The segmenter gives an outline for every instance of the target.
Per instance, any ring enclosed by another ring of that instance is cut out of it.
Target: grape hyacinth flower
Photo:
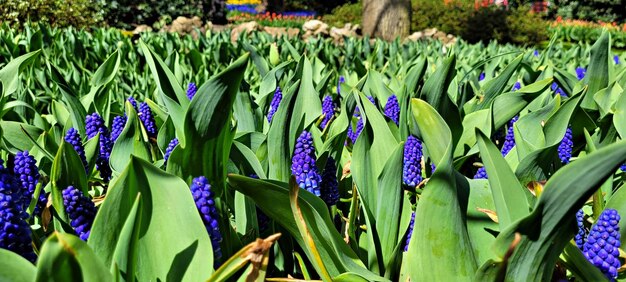
[[[417,186],[422,180],[421,167],[421,161],[423,153],[422,150],[422,144],[420,140],[413,136],[409,136],[404,146],[403,167],[403,183],[408,186],[413,187]]]
[[[333,158],[329,157],[327,161],[324,169],[322,173],[322,178],[320,190],[321,194],[321,197],[328,206],[336,205],[339,199],[339,195],[337,175],[337,167]]]
[[[70,128],[66,133],[64,140],[73,146],[74,149],[77,153],[81,159],[82,162],[86,170],[88,168],[88,164],[85,155],[84,147],[83,146],[80,135],[76,129],[74,128]]]
[[[501,152],[503,156],[506,156],[513,148],[515,146],[514,131],[513,125],[519,118],[519,116],[515,116],[509,121],[508,126],[507,132],[505,137],[505,141],[502,148]]]
[[[588,261],[590,262],[604,273],[606,277],[613,281],[617,276],[617,270],[621,265],[619,258],[620,237],[619,226],[620,216],[616,210],[612,209],[605,209],[600,215],[597,221],[592,228],[583,246],[583,252]]]
[[[65,210],[70,220],[70,224],[82,241],[87,241],[97,211],[95,205],[88,197],[84,195],[82,191],[72,186],[69,186],[62,191],[63,203],[65,207]]]
[[[112,171],[109,165],[109,161],[112,148],[112,145],[110,139],[110,135],[108,130],[104,123],[104,121],[101,116],[96,113],[91,114],[86,116],[86,133],[89,140],[94,137],[100,132],[99,146],[100,150],[99,155],[96,161],[96,167],[100,174],[101,178],[105,180],[105,181],[109,180],[112,174]]]
[[[300,188],[307,190],[317,196],[321,196],[320,186],[322,179],[317,170],[316,163],[315,150],[311,133],[304,130],[297,139],[292,160],[292,174],[296,177],[296,181]]]
[[[512,91],[516,91],[520,89],[521,89],[521,85],[520,82],[515,82],[514,86],[512,87]]]
[[[195,95],[197,91],[197,88],[195,83],[191,82],[188,85],[187,92],[186,90],[186,95],[190,101],[191,100],[192,100]]]
[[[397,125],[399,124],[399,120],[400,108],[398,100],[396,95],[394,94],[389,97],[385,106],[384,112],[385,116],[389,118]]]
[[[615,64],[617,65],[620,64],[620,57],[618,55],[614,55],[613,59]]]
[[[553,82],[552,86],[551,84],[551,89],[557,94],[558,94],[563,97],[567,97],[567,94],[562,90],[564,89],[560,88],[556,82]]]
[[[538,50],[534,50],[533,54],[535,57],[539,57],[540,55],[539,51]]]
[[[477,171],[473,178],[474,179],[488,179],[487,172],[486,174],[486,169],[484,167],[480,167]]]
[[[483,81],[485,78],[485,74],[483,71],[479,76],[479,81]]]
[[[21,185],[24,208],[26,210],[35,192],[40,176],[39,171],[34,158],[27,150],[16,154],[14,161],[14,173]],[[39,214],[45,206],[47,198],[44,191],[41,190],[34,212],[35,214]]]
[[[167,165],[167,160],[168,162],[169,157],[174,149],[179,143],[179,141],[176,137],[169,142],[169,143],[164,154],[164,165]]]
[[[411,219],[408,232],[407,237],[404,248],[404,252],[408,251],[408,247],[411,239],[414,227],[415,219],[415,212],[412,212],[411,217]]]
[[[576,70],[577,79],[580,81],[580,80],[584,79],[586,73],[586,69],[582,67],[577,67]]]
[[[325,129],[334,116],[336,106],[331,96],[327,96],[323,99],[322,108],[322,113],[324,117],[320,124],[320,127],[322,130]]]
[[[344,83],[345,83],[345,78],[344,76],[340,76],[338,81],[337,88],[337,93],[339,96],[340,92],[340,85]]]
[[[0,191],[0,248],[8,250],[18,254],[31,262],[36,261],[36,256],[32,248],[31,231],[29,224],[26,221],[28,215],[22,208],[18,195],[6,194]],[[0,185],[5,186],[9,184],[4,182]]]
[[[352,125],[349,125],[347,135],[351,140],[354,145],[358,137],[362,131],[364,126],[363,121],[360,114],[360,109],[357,107],[353,116],[357,118],[357,120],[356,131],[352,129]],[[370,96],[367,97],[370,102],[376,106],[376,102],[374,97]]]
[[[620,170],[624,172],[626,172],[626,164],[622,164],[620,167]]]
[[[219,229],[218,220],[219,215],[216,208],[214,198],[214,194],[211,189],[211,186],[208,182],[207,177],[201,176],[193,179],[190,189],[197,207],[199,213],[210,237],[216,261],[220,259],[222,255],[220,244],[222,240],[222,236]]]
[[[275,91],[274,95],[270,104],[270,108],[268,112],[267,117],[268,122],[272,121],[274,115],[277,111],[281,101],[282,101],[282,92],[280,88],[281,87],[277,87]]]
[[[146,102],[142,102],[139,106],[139,118],[144,126],[148,135],[148,137],[153,138],[155,138],[157,134],[157,130],[155,120],[152,111]]]
[[[584,226],[584,213],[582,209],[580,209],[576,214],[576,219],[578,228],[578,232],[576,236],[575,237],[575,241],[578,248],[582,250],[587,236],[587,231]]]
[[[558,154],[559,158],[563,164],[568,164],[572,155],[573,147],[572,134],[572,130],[570,125],[566,130],[566,132],[558,148]]]
[[[116,141],[123,130],[127,121],[127,118],[124,114],[124,116],[118,116],[114,117],[112,124],[111,135],[111,142],[115,142]]]
[[[138,105],[136,100],[131,96],[132,97],[130,97],[127,99],[131,104],[135,110],[136,111],[138,111]]]

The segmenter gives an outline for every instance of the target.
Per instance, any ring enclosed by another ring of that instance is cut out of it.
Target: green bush
[[[349,3],[338,7],[333,10],[332,14],[328,14],[323,16],[323,21],[327,23],[332,26],[336,26],[340,27],[346,24],[346,23],[359,24],[361,23],[362,13],[362,4],[360,1],[356,3]]]
[[[104,1],[105,20],[109,25],[122,28],[131,28],[135,25],[143,24],[152,25],[159,22],[162,17],[166,15],[173,19],[179,16],[191,17],[198,16],[205,20],[212,20],[216,23],[224,24],[226,10],[222,1],[197,0],[174,0],[170,1],[150,0],[101,0]]]
[[[58,27],[74,26],[75,27],[88,27],[102,23],[103,15],[100,4],[96,1],[88,0],[75,0],[71,1],[59,0],[4,0],[0,2],[0,13],[2,17],[1,21],[13,26],[19,26],[28,21],[35,22],[46,22],[53,26]]]
[[[472,3],[465,1],[457,1],[446,4],[442,1],[436,0],[413,0],[412,23],[412,30],[417,31],[434,27],[446,33],[457,35],[470,42],[488,41],[493,39],[503,42],[519,44],[537,44],[547,39],[546,27],[549,25],[537,14],[530,13],[528,7],[522,7],[506,10],[500,7],[493,6],[476,9]]]
[[[622,22],[626,21],[626,0],[587,0],[583,1],[579,0],[560,0],[555,1],[555,5],[551,6],[550,12],[552,15],[561,16],[567,19],[579,19],[591,21],[616,22]]]

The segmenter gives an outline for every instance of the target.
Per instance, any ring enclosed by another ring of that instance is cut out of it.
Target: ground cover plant
[[[580,44],[567,49],[555,41],[542,51],[508,45],[459,43],[449,48],[436,41],[400,43],[347,38],[341,47],[323,39],[298,40],[253,33],[232,44],[229,33],[208,33],[195,39],[171,34],[144,33],[133,39],[111,29],[95,29],[91,33],[74,29],[52,29],[44,25],[19,32],[6,28],[0,29],[1,134],[0,201],[0,281],[113,281],[144,280],[205,281],[283,279],[287,277],[342,281],[545,281],[563,279],[582,281],[624,280],[620,250],[626,210],[623,165],[626,161],[625,58],[612,54],[610,33],[604,33],[593,46]]]

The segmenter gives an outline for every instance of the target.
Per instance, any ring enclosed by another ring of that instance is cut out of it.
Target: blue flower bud
[[[21,185],[22,191],[23,192],[22,196],[24,208],[26,211],[34,194],[40,177],[39,171],[34,158],[27,150],[16,154],[14,161],[14,173],[18,181]],[[34,214],[38,215],[45,207],[47,200],[45,192],[41,189],[37,204],[35,207]]]
[[[166,165],[169,158],[169,157],[174,149],[179,143],[179,141],[176,137],[169,142],[169,143],[164,155],[164,164]]]
[[[111,137],[111,141],[114,143],[122,132],[124,128],[127,121],[127,117],[125,115],[123,116],[118,116],[114,117],[112,124]]]
[[[28,215],[23,209],[18,194],[6,194],[0,191],[0,247],[18,254],[32,262],[33,262],[37,259],[32,247],[31,232],[29,224],[26,221]],[[6,186],[5,182],[0,186]]]
[[[583,246],[583,252],[588,261],[594,265],[604,273],[609,280],[614,280],[617,276],[617,270],[621,265],[619,258],[620,237],[619,226],[620,216],[616,210],[612,209],[605,209],[600,215],[597,221],[592,228]]]
[[[222,235],[220,232],[218,221],[219,215],[216,208],[214,198],[214,194],[211,189],[211,186],[208,182],[207,178],[202,176],[194,178],[190,187],[196,206],[209,235],[212,245],[215,258],[217,262],[222,256],[220,244],[222,240]]]
[[[384,114],[389,118],[398,126],[399,122],[400,106],[396,95],[394,94],[389,97],[385,106]]]
[[[324,169],[322,174],[321,189],[321,198],[325,201],[328,206],[336,205],[339,199],[339,195],[337,175],[337,167],[333,158],[329,157],[327,161]]]
[[[277,87],[275,91],[274,95],[270,104],[270,108],[268,112],[267,117],[268,122],[272,121],[274,115],[277,111],[281,101],[282,101],[282,92],[280,88],[281,87]]]
[[[189,100],[192,100],[196,93],[197,92],[197,88],[195,83],[192,82],[188,84],[188,88],[187,89],[186,94]]]
[[[78,189],[72,186],[69,186],[62,191],[63,203],[65,207],[65,210],[70,220],[70,224],[77,234],[82,240],[87,241],[97,210],[93,202]]]
[[[300,188],[307,190],[317,196],[321,196],[320,186],[322,179],[317,170],[316,161],[315,150],[311,133],[304,130],[297,139],[292,160],[292,174],[296,177],[296,181]]]
[[[322,108],[323,119],[320,125],[321,130],[326,128],[326,127],[334,116],[336,106],[331,96],[327,96],[323,99]]]
[[[569,163],[572,156],[573,149],[572,132],[571,126],[570,125],[567,129],[565,134],[558,148],[558,154],[559,158],[563,164],[567,164]]]
[[[81,159],[82,162],[86,170],[88,168],[88,164],[85,155],[84,147],[82,143],[80,135],[76,129],[74,128],[70,128],[67,132],[64,138],[65,141],[72,145],[74,149],[77,153]]]
[[[403,183],[408,186],[413,187],[417,186],[422,180],[422,174],[421,161],[423,153],[422,150],[422,145],[420,140],[413,136],[409,136],[404,146],[403,167]]]
[[[408,251],[408,247],[411,239],[414,227],[415,219],[415,212],[412,212],[411,217],[411,219],[409,227],[406,242],[405,240],[404,252]]]
[[[99,172],[101,177],[106,181],[110,179],[112,172],[109,163],[110,156],[113,145],[110,139],[110,135],[108,130],[104,123],[104,121],[101,116],[96,113],[91,114],[86,116],[86,133],[89,140],[94,137],[100,132],[99,146],[100,150],[98,159],[96,161],[96,167]]]
[[[154,117],[152,111],[148,105],[148,104],[144,102],[139,105],[139,118],[144,126],[148,135],[148,137],[152,138],[156,138],[157,134],[157,129]]]

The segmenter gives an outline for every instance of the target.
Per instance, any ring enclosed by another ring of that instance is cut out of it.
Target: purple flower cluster
[[[577,79],[580,81],[580,80],[584,79],[586,73],[586,69],[582,67],[577,67],[576,70]]]
[[[519,119],[519,116],[515,116],[509,121],[508,126],[507,133],[505,137],[505,141],[502,148],[501,152],[503,156],[505,156],[512,150],[515,145],[514,132],[514,128],[513,126],[515,122]]]
[[[186,90],[186,95],[190,101],[191,100],[192,100],[195,95],[197,91],[197,88],[195,83],[191,82],[188,85],[187,92]]]
[[[423,153],[422,150],[422,144],[420,140],[413,136],[409,136],[404,146],[403,167],[403,183],[408,186],[413,187],[417,186],[422,180],[422,174],[421,161]]]
[[[63,203],[67,214],[70,220],[70,224],[77,234],[82,240],[87,241],[97,210],[93,202],[78,189],[72,186],[69,186],[62,191]]]
[[[384,112],[385,116],[386,116],[390,119],[397,125],[399,124],[399,120],[400,108],[398,100],[396,95],[394,94],[389,97],[385,106]]]
[[[86,116],[86,133],[89,140],[94,137],[100,132],[99,147],[100,149],[99,156],[96,161],[96,167],[100,173],[100,176],[106,181],[110,179],[112,171],[109,165],[109,161],[111,152],[113,145],[110,139],[110,135],[108,130],[101,116],[96,113],[91,114]]]
[[[27,209],[33,196],[40,177],[39,171],[34,158],[27,150],[16,154],[14,161],[14,172],[15,176],[21,185],[24,209]],[[45,193],[42,188],[39,196],[37,204],[35,207],[34,214],[39,214],[45,206],[47,198]]]
[[[601,270],[610,280],[614,281],[617,276],[617,270],[621,265],[619,258],[620,237],[619,226],[620,216],[616,210],[612,209],[605,209],[600,215],[597,221],[589,233],[583,246],[583,252],[588,261]]]
[[[111,137],[111,141],[114,143],[122,132],[124,128],[127,121],[127,119],[126,115],[122,116],[118,116],[114,117],[112,124]]]
[[[333,100],[331,95],[327,96],[323,99],[322,108],[323,119],[320,124],[320,129],[325,129],[334,116],[335,112],[336,105]]]
[[[155,120],[152,111],[148,105],[148,104],[144,102],[139,105],[139,118],[144,126],[148,135],[148,137],[153,138],[157,137],[157,130]]]
[[[322,198],[328,206],[336,205],[339,199],[339,195],[337,175],[337,167],[333,158],[329,157],[327,161],[324,169],[322,173],[322,178],[320,190]]]
[[[337,88],[337,94],[340,95],[340,88],[341,84],[345,83],[345,78],[344,76],[340,76],[338,81]]]
[[[169,142],[169,143],[164,154],[164,165],[166,165],[169,158],[169,157],[174,149],[179,143],[179,141],[176,137]]]
[[[563,138],[558,147],[558,154],[559,158],[563,164],[567,164],[569,163],[572,156],[573,149],[572,132],[571,126],[570,125],[567,129],[565,134]]]
[[[473,178],[474,179],[486,179],[488,178],[485,167],[480,167],[477,171]]]
[[[560,88],[556,82],[553,82],[552,86],[551,84],[551,89],[557,94],[558,94],[563,97],[567,97],[567,95],[563,90],[561,87]]]
[[[222,240],[222,236],[219,227],[218,220],[219,215],[216,208],[214,198],[214,194],[211,189],[211,185],[208,182],[207,177],[201,176],[193,179],[190,189],[199,212],[211,240],[215,259],[219,260],[222,256],[220,244]]]
[[[512,87],[512,91],[516,91],[520,89],[521,89],[521,85],[520,82],[515,82],[514,86]]]
[[[13,184],[4,182],[7,179],[4,177],[0,182],[0,213],[0,248],[8,250],[18,254],[32,262],[36,261],[36,256],[33,250],[31,242],[31,230],[29,225],[26,221],[28,215],[21,206],[20,198],[18,194],[7,194],[3,192],[7,186]],[[7,174],[4,170],[3,174]]]
[[[272,121],[274,115],[277,111],[281,101],[282,101],[282,92],[280,88],[281,87],[277,87],[275,91],[274,95],[270,104],[270,108],[268,112],[267,117],[268,122]]]
[[[317,196],[321,196],[320,186],[322,179],[318,172],[316,165],[316,161],[315,150],[311,133],[304,130],[297,139],[292,160],[292,168],[291,166],[292,173],[296,178],[296,180],[300,188],[307,190]]]
[[[584,245],[585,239],[587,236],[588,231],[586,229],[584,225],[584,213],[582,209],[580,209],[576,214],[576,219],[578,228],[578,232],[575,237],[575,241],[578,248],[582,250]]]
[[[353,130],[351,124],[349,125],[348,130],[347,136],[351,139],[353,145],[354,144],[355,144],[358,137],[362,131],[364,126],[363,121],[360,114],[360,109],[357,107],[353,116],[357,118],[357,121],[356,130]],[[368,99],[372,104],[376,105],[375,97],[369,96],[368,95]]]
[[[66,133],[64,140],[73,146],[74,149],[77,153],[81,159],[82,162],[86,170],[88,168],[88,164],[86,159],[84,147],[82,143],[80,135],[78,131],[74,128],[70,128]]]

